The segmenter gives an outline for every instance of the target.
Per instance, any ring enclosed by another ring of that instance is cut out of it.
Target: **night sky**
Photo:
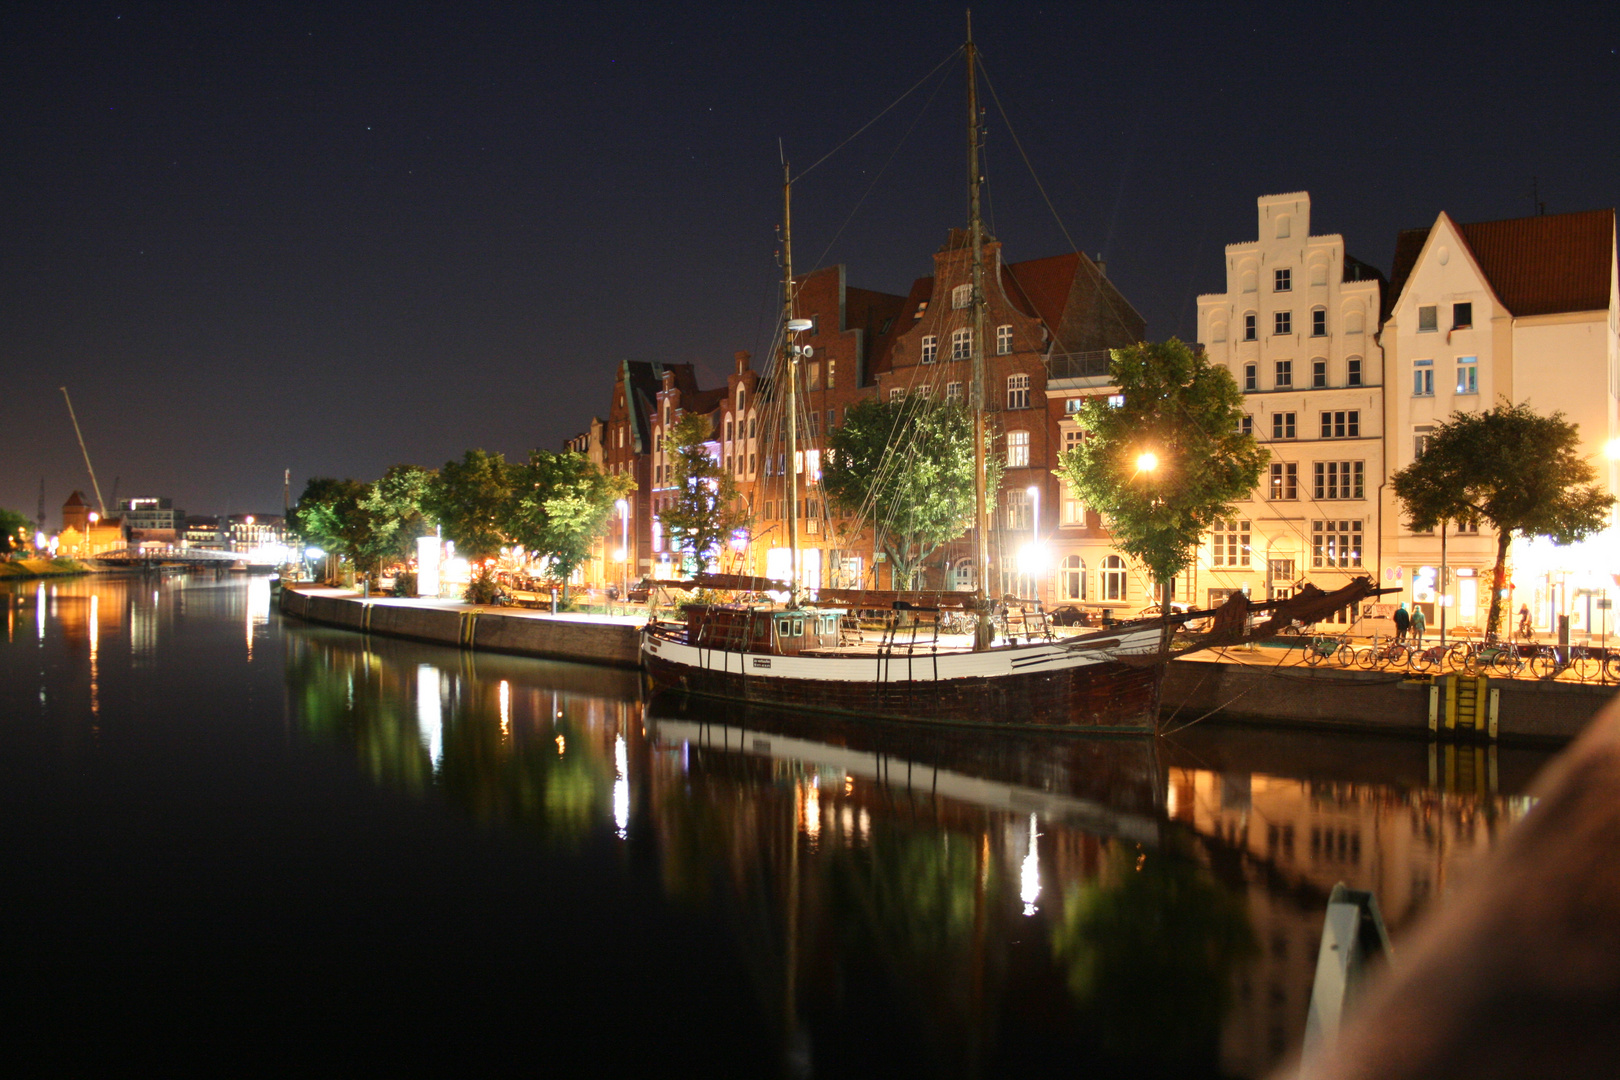
[[[52,528],[68,491],[89,485],[58,386],[70,388],[105,498],[168,494],[191,513],[280,512],[282,469],[291,468],[294,498],[310,474],[373,478],[398,460],[435,466],[473,446],[514,455],[558,444],[607,409],[613,367],[622,358],[697,362],[707,384],[724,376],[734,349],[765,350],[775,312],[780,137],[798,169],[826,154],[948,57],[964,36],[960,5],[437,5],[9,4],[0,18],[0,268],[0,504],[33,516],[42,477]],[[1084,5],[978,4],[975,31],[993,86],[1075,245],[1097,255],[1157,338],[1193,335],[1196,294],[1222,288],[1222,245],[1254,239],[1256,195],[1305,189],[1313,195],[1313,232],[1343,232],[1351,252],[1388,272],[1397,229],[1430,224],[1442,208],[1465,222],[1533,214],[1532,182],[1550,213],[1615,206],[1620,179],[1620,19],[1605,5]],[[795,266],[845,262],[851,285],[903,293],[965,211],[962,68],[957,60],[795,187]],[[988,101],[988,214],[1011,260],[1042,257],[1071,249],[1031,180],[993,99]]]

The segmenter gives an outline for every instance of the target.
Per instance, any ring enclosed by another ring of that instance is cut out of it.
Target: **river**
[[[1376,893],[1395,942],[1530,805],[1523,793],[1546,753],[1196,724],[1167,740],[1031,738],[880,727],[663,699],[644,704],[635,673],[372,639],[281,619],[264,577],[93,576],[0,585],[0,796],[7,1057],[21,1073],[103,1064],[347,1072],[379,1070],[651,1075],[675,1069],[717,1076],[1262,1076],[1296,1047],[1303,1031],[1327,894],[1336,881]]]

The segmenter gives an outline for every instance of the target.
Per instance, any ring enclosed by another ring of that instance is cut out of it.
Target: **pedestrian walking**
[[[1527,604],[1521,605],[1518,617],[1518,635],[1520,639],[1529,640],[1533,635],[1531,614]]]
[[[1414,606],[1410,621],[1410,627],[1416,648],[1420,650],[1423,646],[1423,639],[1426,628],[1426,618],[1421,607]]]
[[[1411,621],[1411,617],[1403,601],[1399,606],[1393,617],[1395,629],[1395,641],[1399,643],[1405,641]]]

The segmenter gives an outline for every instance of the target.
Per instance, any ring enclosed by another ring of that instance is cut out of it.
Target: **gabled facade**
[[[1259,600],[1286,595],[1304,578],[1331,592],[1353,576],[1376,572],[1375,544],[1379,533],[1379,487],[1384,476],[1383,357],[1377,338],[1383,290],[1382,274],[1346,254],[1342,235],[1312,235],[1308,192],[1261,196],[1257,201],[1257,239],[1225,247],[1225,290],[1198,297],[1198,336],[1212,362],[1228,369],[1246,396],[1245,424],[1272,455],[1258,488],[1239,505],[1239,516],[1220,524],[1203,548],[1196,568],[1178,590],[1178,598],[1195,606],[1214,605],[1238,589]]]
[[[1615,464],[1605,451],[1620,429],[1620,279],[1617,275],[1614,211],[1606,210],[1470,224],[1458,223],[1443,211],[1431,228],[1404,231],[1398,236],[1389,315],[1381,332],[1390,379],[1385,404],[1390,474],[1414,462],[1431,430],[1454,412],[1482,412],[1502,400],[1527,404],[1542,414],[1560,411],[1579,426],[1585,449],[1611,494],[1617,490]],[[1435,626],[1443,602],[1450,625],[1482,625],[1488,608],[1495,539],[1488,528],[1472,531],[1447,528],[1444,581],[1440,535],[1411,533],[1390,496],[1386,497],[1382,560],[1387,584],[1400,584],[1406,601],[1423,607]],[[1567,565],[1547,551],[1545,560],[1529,557],[1537,545],[1514,541],[1511,611],[1528,604],[1537,627],[1551,631],[1558,615],[1570,615],[1574,632],[1598,632],[1603,618],[1594,603],[1601,591],[1614,592],[1614,567],[1577,559]]]

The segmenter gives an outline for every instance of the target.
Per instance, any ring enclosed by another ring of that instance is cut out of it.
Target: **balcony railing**
[[[1087,351],[1051,354],[1048,361],[1048,380],[1106,377],[1109,372],[1110,350],[1091,350]]]

